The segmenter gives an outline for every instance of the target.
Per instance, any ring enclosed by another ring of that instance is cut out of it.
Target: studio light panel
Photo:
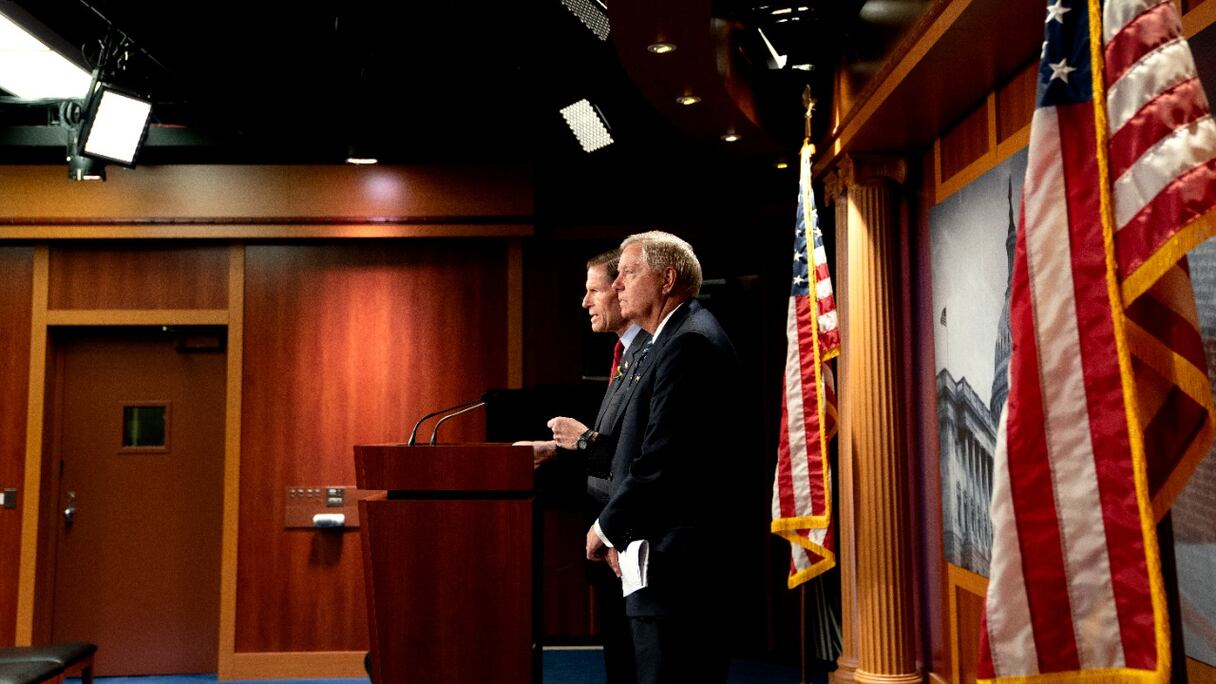
[[[576,137],[582,148],[588,153],[599,149],[613,143],[613,139],[598,110],[587,100],[582,99],[560,110],[561,114]]]
[[[97,101],[95,112],[82,132],[83,145],[81,151],[88,156],[105,159],[130,166],[134,163],[135,156],[144,138],[152,107],[152,103],[103,86],[96,95]]]

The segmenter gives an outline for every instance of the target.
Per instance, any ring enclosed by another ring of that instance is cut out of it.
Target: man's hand
[[[605,556],[605,560],[618,578],[622,577],[622,572],[620,568],[619,555],[616,548],[610,548]]]
[[[543,464],[555,458],[556,456],[556,442],[552,440],[544,441],[522,441],[514,442],[512,446],[530,446],[533,450],[533,464],[534,470],[538,468]]]
[[[547,426],[552,430],[556,445],[566,449],[575,449],[578,438],[588,429],[586,425],[574,419],[566,417],[556,417],[549,420]]]
[[[587,560],[596,561],[604,561],[609,551],[615,553],[615,550],[608,548],[593,527],[588,530],[586,542],[586,556]]]

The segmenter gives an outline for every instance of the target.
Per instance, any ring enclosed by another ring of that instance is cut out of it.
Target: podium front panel
[[[439,498],[427,497],[392,498],[380,496],[360,502],[363,544],[375,682],[530,682],[537,675],[533,612],[534,512],[532,496]]]

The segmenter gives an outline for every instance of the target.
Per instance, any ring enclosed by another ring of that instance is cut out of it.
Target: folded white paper
[[[619,556],[619,561],[622,574],[622,583],[623,595],[627,596],[648,585],[648,542],[644,540],[635,540],[629,544]]]

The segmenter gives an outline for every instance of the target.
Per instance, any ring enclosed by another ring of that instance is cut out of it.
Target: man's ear
[[[667,267],[663,272],[663,277],[662,294],[669,295],[673,292],[677,277],[676,270],[672,267]]]

